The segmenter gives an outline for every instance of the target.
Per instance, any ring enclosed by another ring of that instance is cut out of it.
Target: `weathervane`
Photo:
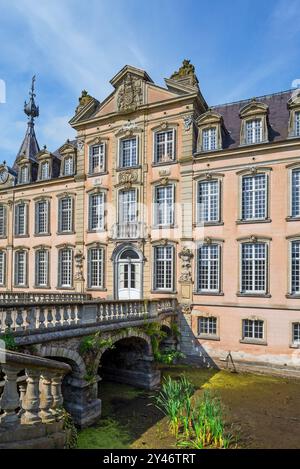
[[[30,123],[34,124],[34,118],[39,116],[39,108],[40,107],[36,106],[34,98],[36,97],[34,86],[35,82],[35,74],[32,78],[32,80],[31,89],[29,93],[30,98],[28,103],[27,104],[25,100],[24,107],[24,111],[27,116],[28,116]]]

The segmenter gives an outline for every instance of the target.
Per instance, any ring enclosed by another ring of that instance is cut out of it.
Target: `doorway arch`
[[[142,299],[143,295],[143,271],[144,257],[140,250],[137,249],[130,244],[119,246],[113,256],[114,266],[115,299],[130,300]]]

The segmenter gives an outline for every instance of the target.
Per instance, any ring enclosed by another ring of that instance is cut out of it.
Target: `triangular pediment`
[[[114,88],[118,88],[119,87],[121,83],[125,81],[127,76],[132,76],[136,78],[136,79],[140,79],[147,82],[153,83],[153,81],[146,71],[137,68],[129,65],[125,65],[110,81],[110,82]]]

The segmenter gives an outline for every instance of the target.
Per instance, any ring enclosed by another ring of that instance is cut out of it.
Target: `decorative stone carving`
[[[194,86],[198,86],[198,80],[195,73],[195,67],[189,62],[191,61],[186,59],[182,61],[182,65],[179,69],[179,70],[173,73],[170,78],[177,81],[183,83],[181,84],[186,84]]]
[[[83,254],[81,250],[79,250],[75,255],[74,257],[75,261],[75,265],[76,269],[75,276],[74,275],[75,280],[80,280],[80,281],[84,280],[83,275],[83,264],[84,258]]]
[[[131,112],[137,109],[138,106],[142,104],[143,100],[142,95],[142,80],[130,73],[128,73],[125,78],[122,84],[120,85],[117,98],[117,108],[119,112]]]
[[[192,115],[191,115],[184,117],[184,127],[185,131],[189,131],[193,122],[193,118]]]
[[[91,101],[93,100],[93,97],[89,95],[87,91],[85,90],[83,90],[81,95],[79,98],[79,103],[77,107],[75,112],[76,114]]]
[[[129,188],[133,185],[132,184],[137,182],[138,180],[138,172],[133,170],[127,170],[119,173],[119,181],[118,179],[119,185],[125,186],[123,187],[127,188]]]
[[[77,139],[77,147],[78,151],[81,151],[84,147],[84,140],[82,139]]]
[[[189,304],[182,304],[181,306],[181,310],[182,314],[191,314],[192,310],[192,306]]]
[[[191,250],[185,246],[184,246],[182,250],[179,254],[179,256],[182,262],[182,270],[179,278],[179,282],[184,283],[189,283],[192,281],[191,264],[191,259],[193,258],[193,254]]]

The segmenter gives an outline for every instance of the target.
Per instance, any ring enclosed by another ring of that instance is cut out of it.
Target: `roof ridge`
[[[245,103],[250,101],[254,98],[246,98],[248,99],[239,100],[226,103],[217,104],[217,105],[210,106],[211,109],[216,108],[223,106],[228,106],[240,103]],[[256,96],[255,99],[260,99],[276,96],[290,92],[296,89],[294,88],[292,88],[287,90],[273,93],[259,96]]]

